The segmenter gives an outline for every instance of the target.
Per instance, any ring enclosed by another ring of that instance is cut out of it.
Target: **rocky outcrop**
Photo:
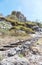
[[[27,21],[25,16],[19,11],[13,11],[10,16],[9,14],[7,17],[5,17],[1,15],[0,16],[0,21],[9,21],[5,18],[9,18],[14,20],[18,20],[22,22],[26,22]]]
[[[20,21],[26,22],[26,18],[21,12],[17,11],[13,11],[11,15],[15,15],[18,19]]]
[[[3,29],[8,29],[12,28],[12,26],[10,22],[2,21],[0,21],[0,28]]]

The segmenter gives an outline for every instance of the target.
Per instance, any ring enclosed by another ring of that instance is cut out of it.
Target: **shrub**
[[[19,54],[19,57],[22,58],[23,56],[23,54]]]
[[[4,57],[1,53],[0,55],[0,60],[1,62],[4,58]]]

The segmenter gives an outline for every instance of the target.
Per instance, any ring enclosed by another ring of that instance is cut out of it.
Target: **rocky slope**
[[[25,16],[20,12],[13,11],[11,14],[5,17],[4,16],[0,16],[0,65],[42,65],[42,24],[40,23],[33,22],[29,21],[27,21]],[[41,37],[41,41],[40,39]]]
[[[39,35],[38,37],[34,37],[34,38],[28,41],[22,43],[22,45],[18,45],[17,47],[11,48],[8,50],[4,51],[0,51],[0,65],[42,65],[42,44],[38,44],[37,42],[39,39]]]
[[[20,35],[25,35],[31,33],[35,33],[37,31],[42,31],[42,24],[34,22],[28,21],[27,21],[25,16],[20,12],[16,11],[18,12],[14,11],[11,13],[11,14],[5,17],[0,15],[0,32],[2,32],[4,34],[15,36],[19,35],[22,36]],[[5,32],[3,32],[3,31],[4,31]],[[0,34],[0,35],[1,35],[2,34]]]

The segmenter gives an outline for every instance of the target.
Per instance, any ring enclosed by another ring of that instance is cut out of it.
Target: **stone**
[[[16,54],[16,50],[14,48],[9,50],[8,50],[7,54],[8,52],[8,57],[14,56]]]
[[[25,57],[21,58],[17,55],[14,56],[6,59],[4,59],[1,61],[1,65],[29,65],[29,63],[27,59]]]

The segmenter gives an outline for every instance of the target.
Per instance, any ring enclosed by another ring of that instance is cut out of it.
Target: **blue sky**
[[[7,15],[11,13],[11,11],[16,10],[16,11],[20,11],[26,16],[28,20],[34,20],[35,21],[37,19],[42,21],[42,0],[0,0],[0,13],[3,13],[3,15]]]

